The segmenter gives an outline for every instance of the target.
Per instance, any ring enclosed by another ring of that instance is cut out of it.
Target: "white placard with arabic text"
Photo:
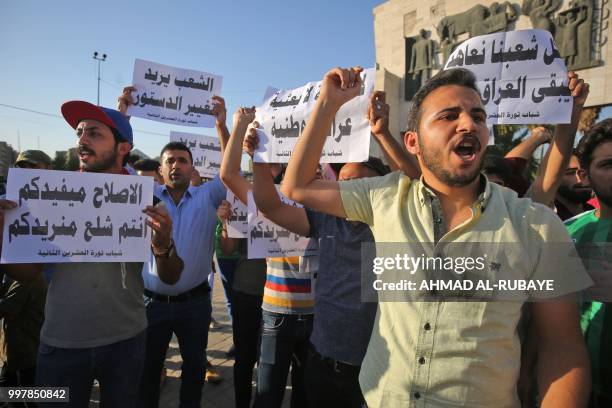
[[[136,59],[134,67],[133,84],[136,89],[132,94],[135,103],[128,110],[128,115],[176,125],[204,127],[214,127],[216,118],[212,115],[213,105],[211,99],[212,95],[219,95],[221,91],[222,76],[186,69],[177,68],[148,61]]]
[[[153,201],[153,177],[10,168],[8,178],[7,199],[18,203],[18,208],[6,211],[4,224],[1,263],[117,262],[129,262],[148,261],[150,257],[151,230],[145,223],[147,216],[141,211]]]
[[[248,192],[248,259],[255,259],[273,257],[302,256],[314,255],[318,253],[318,244],[317,240],[303,237],[287,230],[277,225],[260,214],[257,208],[251,191]],[[301,205],[287,198],[278,191],[279,188],[277,184],[276,188],[282,201],[286,204],[301,208]]]
[[[288,162],[298,138],[302,133],[318,98],[321,81],[309,83],[301,87],[290,90],[279,90],[266,97],[261,107],[257,108],[257,119],[262,127],[258,132],[259,140],[259,147],[254,156],[254,162],[283,163]],[[321,162],[330,163],[359,162],[367,160],[369,154],[370,136],[370,127],[366,116],[370,97],[374,89],[375,75],[374,69],[367,69],[361,73],[361,78],[364,80],[359,95],[342,106],[338,112],[334,120],[322,152]]]
[[[573,100],[568,87],[567,71],[563,60],[560,56],[549,31],[537,29],[495,33],[476,37],[465,41],[454,50],[445,65],[445,69],[461,67],[471,70],[476,75],[477,83],[487,115],[487,124],[553,124],[570,122]]]
[[[186,145],[191,151],[193,158],[193,165],[200,174],[201,177],[213,178],[220,172],[221,158],[221,148],[218,139],[215,137],[200,135],[189,133],[170,131],[170,142],[180,142]]]
[[[248,207],[239,199],[234,195],[230,189],[227,190],[226,200],[231,204],[232,210],[232,214],[227,223],[228,238],[247,238],[248,232]]]

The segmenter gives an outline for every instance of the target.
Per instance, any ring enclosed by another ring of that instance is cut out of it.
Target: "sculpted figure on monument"
[[[562,6],[562,0],[524,0],[522,6],[522,14],[529,17],[533,28],[543,29],[555,34],[555,26],[552,20],[552,14]]]
[[[421,29],[415,43],[412,48],[410,63],[408,73],[412,73],[415,80],[420,78],[420,86],[422,86],[430,77],[433,66],[433,59],[435,47],[434,41],[427,38],[427,30]]]

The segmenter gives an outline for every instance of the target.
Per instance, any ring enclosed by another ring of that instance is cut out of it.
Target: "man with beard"
[[[100,263],[75,263],[55,263],[46,301],[45,319],[41,333],[36,377],[38,386],[51,387],[69,387],[70,397],[67,407],[88,407],[93,380],[97,379],[100,385],[101,405],[116,407],[134,407],[137,401],[137,389],[134,385],[140,378],[144,361],[145,329],[147,325],[143,298],[142,262]],[[81,101],[71,101],[63,104],[61,110],[68,124],[76,130],[81,171],[115,174],[128,174],[124,168],[126,156],[132,148],[133,138],[131,125],[120,112]],[[160,279],[171,285],[179,279],[184,264],[176,253],[172,239],[172,221],[166,211],[156,206],[149,206],[143,211],[151,218],[145,222],[153,229],[151,244]],[[9,275],[18,280],[32,279],[40,273],[43,264],[5,265]],[[18,206],[14,202],[2,200],[0,204],[0,228],[4,221],[4,211]]]
[[[579,180],[577,174],[579,167],[579,161],[575,151],[571,156],[569,164],[561,179],[555,199],[554,204],[557,214],[564,221],[581,213],[594,208],[587,202],[591,199],[592,192],[591,188],[583,180]]]
[[[540,280],[553,271],[568,279],[554,281],[555,293],[519,292],[521,302],[478,301],[446,302],[434,290],[395,292],[390,296],[403,301],[380,302],[387,294],[379,290],[379,303],[373,330],[359,378],[368,407],[441,406],[519,406],[516,386],[520,363],[520,346],[516,330],[525,298],[555,297],[554,302],[533,303],[534,319],[539,335],[540,364],[538,375],[542,404],[580,406],[586,402],[590,383],[586,352],[577,321],[578,307],[572,296],[558,297],[585,288],[590,282],[579,261],[548,250],[552,242],[569,245],[570,240],[561,222],[550,209],[526,199],[519,199],[514,192],[489,182],[479,174],[488,135],[486,116],[473,74],[463,68],[443,71],[434,76],[413,98],[404,142],[408,150],[417,156],[422,172],[421,180],[412,180],[397,172],[385,176],[338,182],[317,180],[315,172],[329,128],[339,108],[359,93],[361,68],[344,69],[336,68],[323,78],[320,94],[307,126],[294,149],[281,190],[289,197],[311,209],[369,224],[377,244],[377,258],[384,243],[412,244],[434,259],[442,258],[461,243],[515,243],[521,250],[513,253],[511,245],[499,245],[484,267],[485,277],[494,280],[506,273]],[[568,83],[576,102],[573,109],[581,109],[587,91],[583,81],[573,77]],[[467,300],[461,292],[452,299]],[[404,270],[404,279],[412,276]]]
[[[612,222],[612,119],[607,119],[592,127],[581,140],[577,149],[580,166],[578,173],[579,181],[589,183],[600,204],[600,209],[588,211],[565,222],[587,269],[595,283],[593,289],[587,292],[589,298],[581,307],[581,325],[584,333],[591,362],[591,373],[593,380],[592,407],[608,407],[612,406],[612,334],[612,312],[607,310],[612,299]]]
[[[162,178],[165,184],[156,186],[154,195],[164,202],[174,223],[174,235],[177,251],[184,261],[184,268],[179,281],[174,285],[168,285],[160,279],[155,263],[151,261],[145,264],[142,272],[145,283],[145,299],[148,323],[145,367],[140,388],[140,399],[142,407],[157,407],[159,403],[160,377],[169,343],[174,332],[177,338],[183,362],[181,376],[180,407],[199,407],[204,383],[206,362],[205,354],[212,309],[208,279],[211,269],[214,246],[214,237],[217,220],[217,209],[226,196],[226,190],[219,177],[198,186],[191,185],[193,166],[192,154],[188,147],[178,142],[171,142],[163,147],[160,156]],[[224,100],[215,96],[216,101],[217,127],[219,131],[222,156],[226,143],[225,111]]]

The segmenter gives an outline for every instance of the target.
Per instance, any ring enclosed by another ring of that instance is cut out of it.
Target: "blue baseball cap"
[[[63,116],[70,126],[75,129],[82,120],[89,119],[98,121],[116,130],[123,139],[133,145],[133,134],[131,125],[124,114],[116,110],[97,106],[88,102],[87,101],[66,101],[61,107],[61,111]]]

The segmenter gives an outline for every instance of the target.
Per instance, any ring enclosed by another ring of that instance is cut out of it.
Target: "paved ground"
[[[228,317],[222,285],[216,273],[213,294],[213,317],[218,323],[218,328],[209,330],[208,358],[224,379],[220,384],[216,385],[205,383],[201,407],[210,408],[229,408],[234,407],[233,382],[232,378],[233,358],[226,357],[226,351],[232,346],[232,339],[231,324]],[[168,352],[165,365],[168,375],[161,391],[159,408],[165,408],[178,407],[178,398],[180,386],[181,359],[176,338],[172,338]],[[95,386],[90,407],[99,407],[98,390]],[[290,386],[288,384],[283,407],[289,407],[290,391]]]

